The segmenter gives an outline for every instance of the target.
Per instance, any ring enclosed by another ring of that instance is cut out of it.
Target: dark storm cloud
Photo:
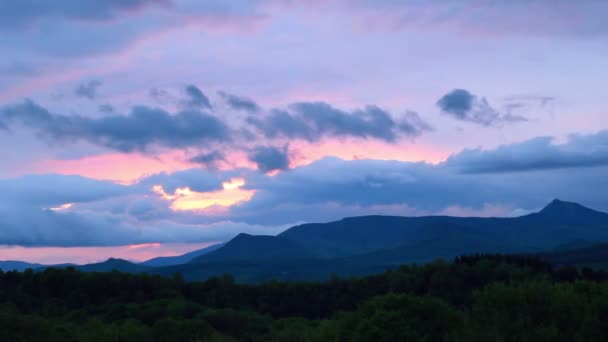
[[[436,103],[443,113],[452,117],[458,120],[470,122],[486,126],[489,126],[505,122],[510,122],[527,121],[527,119],[521,116],[508,113],[503,115],[489,105],[488,101],[483,97],[479,98],[465,89],[455,89],[450,92],[442,96]]]
[[[468,149],[450,157],[446,162],[446,166],[455,168],[464,173],[498,173],[573,168],[604,166],[608,164],[608,131],[603,131],[594,135],[584,136],[572,136],[569,142],[564,144],[553,144],[552,137],[540,137],[520,143],[501,146],[494,150]]]
[[[102,84],[102,82],[98,80],[91,80],[87,82],[79,85],[78,85],[75,91],[76,96],[84,98],[91,100],[95,99],[97,94],[97,90]]]
[[[282,148],[263,146],[258,146],[249,153],[248,158],[257,165],[259,171],[264,173],[277,170],[285,170],[289,168],[289,160],[288,149],[287,145]]]
[[[389,142],[395,142],[399,136],[414,137],[429,129],[428,124],[423,124],[422,120],[408,120],[407,116],[396,122],[389,113],[376,106],[368,106],[361,110],[357,110],[351,113],[343,111],[323,102],[301,102],[290,105],[290,111],[274,110],[265,118],[248,117],[248,123],[254,126],[268,138],[282,137],[296,139],[302,139],[310,141],[316,141],[325,137],[346,137],[373,138]]]
[[[125,152],[138,151],[144,151],[153,145],[172,148],[186,147],[209,142],[226,141],[230,139],[228,127],[220,120],[213,116],[193,110],[179,112],[173,115],[161,109],[140,106],[134,107],[130,113],[125,115],[115,114],[98,118],[92,118],[76,115],[69,115],[54,114],[32,101],[28,100],[20,104],[5,107],[0,110],[0,123],[9,126],[16,123],[25,125],[36,130],[39,134],[48,139],[58,141],[83,140],[102,146]]]
[[[77,0],[64,0],[58,1],[36,0],[19,0],[17,1],[0,1],[0,27],[13,27],[26,26],[40,19],[49,18],[64,18],[80,20],[106,20],[111,19],[123,13],[137,10],[145,7],[158,6],[171,6],[172,0],[89,0],[85,1]]]
[[[252,100],[247,98],[234,95],[224,92],[217,92],[226,102],[230,107],[236,110],[240,110],[252,112],[256,112],[260,110],[260,108],[257,103]]]
[[[195,108],[204,108],[211,109],[212,107],[210,102],[206,95],[197,87],[193,85],[188,85],[185,89],[186,94],[189,98],[183,103],[187,106]]]

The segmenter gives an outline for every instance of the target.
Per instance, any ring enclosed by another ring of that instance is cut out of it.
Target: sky
[[[375,214],[395,215],[516,216],[536,211],[556,197],[608,212],[608,3],[604,1],[482,0],[475,1],[398,0],[203,0],[25,0],[0,3],[0,259],[48,263],[88,263],[116,257],[140,261],[156,256],[175,255],[227,240],[241,232],[274,235],[294,225],[309,222],[325,222],[351,216]]]

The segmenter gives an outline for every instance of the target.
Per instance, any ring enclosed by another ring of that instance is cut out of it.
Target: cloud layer
[[[444,163],[436,164],[373,160],[344,160],[330,157],[272,175],[245,169],[220,171],[197,168],[171,173],[167,172],[148,176],[131,185],[121,185],[74,176],[56,175],[25,176],[0,181],[0,191],[5,195],[0,203],[0,244],[36,246],[103,246],[145,243],[200,243],[227,239],[242,231],[253,233],[275,233],[298,222],[335,220],[345,216],[372,214],[411,215],[443,214],[460,215],[513,215],[538,209],[556,197],[580,202],[601,210],[608,210],[605,190],[608,186],[608,130],[596,134],[571,136],[567,143],[556,144],[549,138],[539,138],[490,150],[465,150],[452,156]],[[282,150],[259,147],[252,150],[252,158],[263,172],[287,168],[285,157],[286,147]],[[209,206],[203,202],[200,210],[176,210],[173,205],[178,201],[188,201],[196,206],[196,201],[230,196],[230,191],[250,191],[254,194],[234,204]]]
[[[284,169],[288,158],[287,151],[280,152],[285,156],[279,163],[278,156],[285,139],[317,142],[324,139],[339,138],[372,139],[392,144],[404,139],[412,139],[433,129],[415,113],[409,110],[397,120],[388,112],[376,106],[370,106],[350,112],[339,109],[325,102],[299,102],[289,105],[285,109],[275,108],[265,111],[252,101],[222,93],[221,97],[227,101],[231,109],[243,110],[250,115],[239,121],[237,116],[230,118],[230,110],[214,108],[209,99],[198,87],[190,85],[185,88],[186,98],[177,102],[186,108],[173,114],[161,108],[141,105],[133,106],[127,114],[118,113],[113,107],[108,110],[102,110],[103,116],[79,114],[66,115],[53,113],[32,100],[26,100],[20,103],[0,107],[0,128],[7,130],[33,130],[47,141],[54,143],[62,143],[84,141],[94,145],[122,152],[148,152],[156,148],[188,148],[205,150],[192,158],[191,162],[212,166],[225,158],[222,152],[212,152],[217,145],[230,146],[234,149],[247,151],[250,160],[267,170],[266,165],[274,164],[270,169]],[[92,81],[77,88],[80,96],[95,99],[95,90],[101,83]],[[269,145],[268,150],[259,148],[251,153],[245,145],[252,142]],[[161,96],[160,90],[154,90],[154,96]],[[266,163],[270,159],[275,159],[270,164]]]

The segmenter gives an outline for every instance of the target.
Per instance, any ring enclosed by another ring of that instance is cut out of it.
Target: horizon
[[[513,217],[535,212],[557,198],[608,213],[608,107],[604,101],[608,51],[608,2],[508,2],[495,0],[473,3],[414,1],[323,0],[305,3],[282,0],[236,1],[138,0],[127,2],[106,2],[0,3],[0,52],[4,57],[0,62],[0,193],[0,260],[17,260],[44,264],[100,262],[111,257],[134,261],[178,255],[231,239],[238,234],[275,235],[301,223],[329,222],[352,216],[383,215],[404,216]]]
[[[23,262],[48,266],[64,264],[71,264],[79,266],[104,262],[112,259],[123,260],[135,263],[140,263],[161,257],[172,257],[186,254],[213,246],[229,243],[232,238],[226,241],[220,241],[201,244],[191,244],[187,243],[170,245],[157,243],[134,245],[99,247],[28,247],[30,248],[5,246],[11,249],[8,254],[0,254],[0,262]],[[440,215],[442,216],[466,218],[514,218],[523,217],[532,214],[540,213],[553,205],[574,205],[586,209],[597,210],[583,206],[575,202],[566,201],[555,198],[538,210],[515,216],[489,216],[485,217]],[[336,221],[324,222],[308,222],[313,224],[338,222],[346,219],[361,218],[372,216],[399,217],[429,217],[424,215],[420,216],[371,215],[344,217]],[[125,250],[129,251],[136,250],[136,253],[130,253],[128,258],[115,257]],[[286,231],[300,225],[295,225],[268,236],[277,236]],[[9,254],[16,255],[17,259],[7,259],[2,257]],[[241,235],[254,236],[256,234],[238,233],[235,237]],[[87,255],[87,259],[79,259],[75,256]],[[48,259],[56,254],[58,259]],[[100,249],[106,253],[96,253]],[[86,254],[88,250],[92,254]],[[61,253],[53,253],[57,251]]]

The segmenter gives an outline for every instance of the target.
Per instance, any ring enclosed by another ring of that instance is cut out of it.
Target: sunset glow
[[[61,205],[60,205],[56,207],[49,208],[49,210],[56,211],[64,211],[69,209],[73,207],[74,204],[72,203],[66,203]]]
[[[331,221],[353,216],[384,215],[509,216],[536,211],[555,197],[607,210],[608,126],[605,90],[608,77],[606,36],[608,1],[533,1],[454,1],[409,0],[397,1],[172,0],[90,1],[4,1],[0,3],[0,68],[0,244],[6,244],[4,258],[17,259],[27,255],[61,254],[62,248],[76,260],[85,260],[76,248],[103,248],[124,256],[146,251],[163,255],[167,244],[228,240],[240,233],[265,234],[303,223]]]
[[[126,154],[113,153],[83,157],[79,159],[53,160],[54,159],[44,160],[34,163],[32,168],[38,172],[52,172],[62,174],[77,174],[95,179],[115,181],[122,184],[130,184],[142,177],[160,172],[172,172],[189,168],[194,165],[185,160],[183,153],[175,151],[155,156],[148,156],[136,153]]]
[[[173,194],[167,194],[160,184],[153,186],[152,190],[166,200],[171,202],[170,208],[177,211],[198,211],[217,206],[222,207],[228,207],[251,199],[256,192],[253,190],[247,190],[241,189],[246,183],[243,178],[233,178],[228,181],[223,183],[223,190],[208,192],[196,192],[187,187],[177,188]]]
[[[158,244],[158,243],[138,245],[116,246],[82,247],[34,247],[12,246],[0,245],[0,260],[21,260],[34,263],[51,264],[74,263],[81,264],[99,262],[104,261],[111,257],[124,259],[139,262],[160,256],[173,256],[182,254],[214,244],[214,242],[206,243],[178,243]]]

